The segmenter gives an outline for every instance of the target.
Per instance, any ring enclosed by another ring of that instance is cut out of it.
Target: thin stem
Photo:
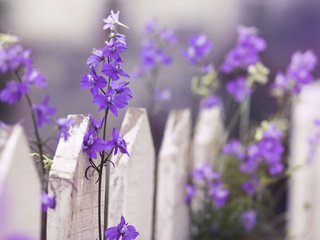
[[[240,117],[240,138],[243,143],[245,143],[248,138],[249,134],[250,115],[250,111],[251,97],[249,96],[244,100],[246,101],[242,102],[240,108],[242,109],[241,111],[242,113]]]
[[[44,168],[44,158],[42,142],[40,137],[39,130],[37,125],[36,116],[33,110],[33,106],[31,98],[28,93],[25,96],[31,115],[34,131],[36,138],[36,144],[39,152],[40,160],[40,170],[38,166],[40,178],[41,179],[46,181],[41,181],[42,185],[42,189],[46,194],[48,191],[48,182],[46,178],[46,172]],[[47,213],[45,212],[41,212],[41,240],[46,240],[47,238]],[[21,83],[22,81],[17,71],[13,71],[13,73],[19,82]]]

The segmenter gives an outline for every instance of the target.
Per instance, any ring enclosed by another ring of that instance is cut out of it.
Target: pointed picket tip
[[[118,224],[122,215],[124,216],[129,223],[135,226],[139,234],[139,239],[151,239],[152,233],[154,183],[155,152],[149,122],[145,108],[128,108],[123,121],[120,133],[124,138],[127,143],[127,150],[131,156],[124,155],[120,153],[112,157],[115,167],[110,167],[109,185],[108,214],[108,226],[110,227]]]
[[[196,125],[194,134],[192,151],[193,149],[193,167],[196,167],[206,163],[212,164],[222,143],[221,140],[223,140],[225,135],[224,131],[223,118],[223,112],[222,108],[217,106],[212,108],[201,108]]]
[[[88,157],[82,152],[83,144],[83,138],[89,128],[90,122],[89,116],[83,115],[71,115],[68,117],[76,121],[69,131],[70,135],[66,142],[62,137],[59,142],[50,173],[50,181],[54,190],[50,189],[50,194],[56,194],[56,209],[48,211],[48,240],[53,240],[62,239],[67,240],[90,239],[98,237],[97,208],[97,195],[98,185],[95,183],[97,179],[97,174],[95,174],[88,181],[85,177],[85,172],[89,164]],[[102,179],[102,196],[104,195],[105,189],[104,179]],[[102,209],[104,208],[104,204],[102,204]]]
[[[11,235],[19,234],[27,236],[33,239],[39,239],[40,233],[41,204],[40,200],[41,186],[38,173],[34,162],[30,156],[29,148],[23,129],[20,125],[17,125],[12,128],[1,129],[0,132],[0,239],[5,239]]]
[[[190,233],[188,206],[184,203],[185,189],[185,185],[187,181],[189,160],[190,156],[191,128],[191,111],[187,109],[185,110],[175,111],[171,111],[168,118],[165,129],[164,137],[159,155],[158,162],[156,212],[156,226],[155,239],[160,240],[164,239],[169,240],[185,240],[189,239],[189,231]]]

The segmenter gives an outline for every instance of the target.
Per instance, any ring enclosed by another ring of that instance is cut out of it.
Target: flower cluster
[[[109,30],[108,38],[103,48],[99,49],[93,49],[91,54],[87,60],[87,64],[89,68],[89,72],[82,77],[81,84],[81,89],[89,88],[93,98],[93,103],[99,107],[99,111],[104,110],[107,115],[109,111],[116,116],[118,115],[118,110],[125,108],[132,97],[132,93],[129,87],[129,81],[120,81],[120,77],[130,78],[129,76],[122,68],[123,61],[120,54],[127,49],[126,36],[119,33],[118,26],[127,27],[119,21],[119,11],[115,14],[112,10],[110,14],[104,21],[106,23],[102,29]],[[83,141],[83,151],[92,159],[97,158],[97,152],[101,152],[105,150],[113,150],[116,155],[119,147],[121,153],[127,153],[125,141],[119,136],[118,130],[114,129],[113,132],[113,139],[108,142],[99,137],[99,132],[102,128],[105,120],[103,118],[100,122],[96,121],[91,115],[91,127],[85,135]]]
[[[190,203],[192,199],[196,196],[201,196],[201,194],[208,195],[212,199],[214,206],[218,209],[224,206],[228,200],[229,192],[223,185],[221,180],[220,173],[213,171],[210,165],[206,164],[202,166],[194,169],[191,176],[192,182],[186,185],[186,189],[185,202]]]
[[[201,34],[199,35],[195,35],[190,37],[189,40],[189,45],[186,51],[183,52],[183,56],[192,64],[199,64],[204,61],[204,59],[210,52],[213,47],[213,43],[209,40],[205,34]]]
[[[276,76],[274,84],[272,85],[272,89],[273,93],[277,96],[281,96],[286,93],[293,94],[299,94],[303,86],[310,84],[314,78],[312,75],[312,73],[316,66],[317,62],[317,58],[313,52],[309,50],[303,53],[299,51],[294,53],[291,59],[290,65],[289,65],[285,74],[280,72]]]
[[[250,66],[255,64],[259,62],[260,58],[259,54],[264,51],[265,51],[267,46],[265,41],[263,38],[259,37],[257,33],[257,29],[253,27],[240,26],[238,29],[238,38],[236,46],[231,50],[228,53],[221,67],[221,71],[224,73],[230,73],[237,69],[241,68],[246,69]]]
[[[138,233],[133,225],[130,225],[128,224],[123,216],[121,216],[121,218],[120,223],[116,226],[108,228],[105,232],[105,236],[107,240],[134,240],[138,237],[139,233]]]
[[[242,103],[247,97],[251,95],[252,91],[252,90],[248,83],[244,77],[241,76],[236,79],[228,82],[226,88],[228,93],[233,96],[234,101]]]

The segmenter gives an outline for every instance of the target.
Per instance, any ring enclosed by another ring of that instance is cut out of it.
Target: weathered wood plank
[[[185,240],[189,239],[189,221],[188,206],[184,203],[185,189],[185,185],[187,181],[188,173],[188,166],[190,155],[191,119],[191,114],[190,110],[183,110],[179,111],[172,111],[169,116],[166,126],[162,145],[160,151],[158,161],[158,184],[157,188],[156,227],[155,240]]]
[[[224,139],[223,116],[223,110],[219,107],[215,107],[208,109],[201,109],[196,125],[194,135],[192,146],[193,154],[192,152],[193,158],[193,167],[195,167],[205,164],[203,163],[208,163],[212,164],[216,155],[222,140]]]
[[[130,156],[119,154],[112,158],[116,168],[110,167],[109,192],[108,221],[108,226],[113,226],[119,223],[122,214],[129,223],[134,225],[140,234],[139,237],[140,240],[150,240],[152,235],[153,202],[154,188],[154,178],[155,156],[154,147],[146,110],[142,108],[129,108],[126,113],[121,129],[120,133],[127,142],[127,148]]]
[[[320,84],[316,84],[305,87],[300,96],[299,100],[293,108],[290,149],[289,167],[296,167],[300,166],[293,174],[290,180],[289,191],[288,232],[291,240],[298,240],[302,239],[309,240],[320,239],[320,228],[317,226],[320,221],[320,160],[320,152],[319,150],[314,162],[307,164],[310,147],[309,146],[308,139],[315,131],[314,119],[320,118],[320,100],[319,96],[320,88]]]
[[[12,128],[13,129],[0,130],[0,214],[0,239],[5,239],[10,235],[21,234],[29,237],[33,239],[39,239],[40,233],[41,204],[40,200],[41,186],[35,164],[31,158],[27,141],[21,126],[17,125]]]
[[[50,173],[50,181],[56,194],[57,205],[55,210],[49,210],[48,215],[48,240],[55,240],[59,239],[70,240],[81,240],[94,239],[98,238],[98,224],[97,217],[98,211],[97,196],[98,186],[95,182],[97,179],[97,172],[88,181],[85,177],[85,169],[89,166],[88,157],[82,152],[83,138],[90,124],[90,120],[88,116],[78,115],[72,115],[68,117],[75,121],[75,125],[71,127],[69,140],[65,141],[61,139],[58,146]],[[105,185],[103,179],[102,190],[102,196],[104,196],[105,190]]]

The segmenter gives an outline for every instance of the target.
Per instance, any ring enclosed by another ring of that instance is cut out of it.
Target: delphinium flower
[[[244,77],[239,77],[236,79],[228,82],[226,88],[227,88],[227,92],[233,96],[234,101],[241,103],[242,102],[249,96],[251,95],[252,91],[248,83]]]
[[[210,196],[216,209],[223,207],[227,202],[229,195],[229,190],[224,187],[222,183],[220,173],[213,171],[211,165],[205,164],[196,168],[192,171],[191,178],[192,181],[186,185],[185,202],[189,204],[194,197],[198,195],[195,193],[200,192],[199,195],[203,194]]]
[[[221,71],[225,73],[230,73],[237,69],[247,69],[248,67],[257,63],[260,61],[260,53],[266,50],[267,46],[265,40],[257,35],[258,33],[257,29],[253,27],[239,26],[238,29],[238,39],[236,45],[233,49],[228,52],[223,63],[221,67]]]
[[[115,13],[112,10],[109,16],[103,20],[105,24],[103,28],[108,32],[104,47],[93,49],[87,60],[87,64],[89,69],[88,73],[83,75],[81,82],[81,89],[89,89],[92,96],[92,102],[97,105],[99,111],[104,111],[104,115],[102,119],[96,120],[90,115],[91,124],[83,139],[83,152],[89,157],[89,166],[85,172],[85,176],[88,180],[87,174],[88,170],[92,169],[98,173],[98,216],[99,240],[102,240],[102,199],[101,195],[103,171],[106,165],[111,162],[110,158],[113,151],[115,155],[120,153],[129,155],[127,150],[125,141],[117,129],[113,129],[111,140],[107,141],[107,117],[110,112],[117,117],[119,109],[125,108],[132,97],[132,93],[129,87],[129,81],[123,81],[122,78],[130,78],[123,68],[123,61],[121,54],[127,49],[126,36],[119,33],[119,27],[128,27],[119,21],[119,11]],[[124,223],[124,217],[119,225],[120,235],[112,235],[112,230],[108,231],[111,235],[106,234],[107,239],[125,239],[130,240],[133,235],[129,235],[133,232],[125,230],[132,227]]]
[[[217,96],[209,96],[205,97],[202,101],[202,106],[205,108],[211,108],[217,106],[221,104],[221,98]]]
[[[56,121],[61,134],[62,134],[63,137],[65,141],[67,140],[70,135],[68,131],[69,131],[70,127],[72,127],[75,123],[76,122],[72,119],[66,118],[61,118]]]
[[[213,47],[213,43],[209,40],[205,34],[199,34],[201,35],[197,35],[191,36],[189,38],[189,45],[186,51],[183,52],[183,56],[192,64],[197,64],[201,63],[204,59],[210,52]]]
[[[257,219],[257,212],[254,210],[247,210],[242,213],[240,217],[240,221],[243,226],[245,230],[245,231],[250,232],[255,227]]]
[[[286,73],[279,72],[275,77],[275,81],[272,86],[272,93],[277,96],[282,96],[285,94],[295,94],[295,95],[299,94],[303,86],[310,84],[314,79],[312,73],[316,66],[317,62],[317,57],[312,51],[308,50],[309,51],[302,52],[298,51],[293,54],[291,58],[291,62],[287,68]]]
[[[256,191],[259,186],[260,182],[259,183],[259,178],[256,176],[252,176],[250,179],[244,182],[243,181],[242,188],[243,190],[248,196],[253,197],[255,195]]]
[[[232,155],[236,157],[240,160],[243,160],[245,156],[245,152],[244,148],[239,140],[233,139],[224,145],[223,150],[223,154],[228,155]]]
[[[112,135],[112,140],[108,141],[106,144],[106,149],[109,150],[114,149],[114,154],[115,156],[118,152],[119,151],[124,154],[127,154],[129,157],[129,152],[128,154],[126,143],[124,139],[120,135],[119,131],[115,128],[113,128]]]
[[[159,73],[162,68],[172,65],[173,61],[172,54],[172,47],[176,45],[177,39],[173,30],[167,28],[163,28],[159,25],[157,21],[153,20],[146,23],[142,37],[142,41],[140,49],[140,62],[136,69],[134,74],[135,78],[142,79],[145,81],[150,93],[152,94],[150,103],[149,107],[150,109],[151,117],[155,116],[161,108],[163,103],[169,101],[172,95],[170,88],[164,87],[159,87],[157,83],[159,80]]]
[[[139,235],[134,226],[128,224],[123,216],[121,216],[121,218],[120,223],[116,226],[108,228],[105,232],[105,236],[107,240],[135,240]]]
[[[40,129],[45,124],[56,123],[58,127],[63,133],[65,138],[67,138],[67,128],[71,126],[65,123],[53,121],[52,117],[56,112],[54,108],[49,105],[49,96],[45,96],[43,101],[39,103],[34,102],[31,95],[31,90],[37,89],[42,89],[47,86],[47,80],[34,65],[31,56],[31,50],[22,45],[18,38],[8,35],[0,34],[0,72],[10,76],[9,80],[0,91],[0,101],[5,103],[12,104],[18,103],[20,101],[24,98],[26,101],[31,117],[35,139],[30,141],[30,147],[32,150],[32,155],[35,159],[41,182],[43,193],[41,197],[43,203],[47,202],[44,208],[53,207],[51,198],[46,195],[49,187],[53,188],[52,185],[48,185],[48,175],[52,160],[46,152],[47,147],[47,141],[53,136],[48,136],[48,138],[43,139],[40,134]],[[41,223],[41,239],[46,239],[46,222]],[[46,210],[43,213],[42,219],[46,219]],[[8,42],[4,39],[16,39]]]
[[[49,208],[54,209],[55,209],[56,205],[56,201],[54,196],[50,196],[46,193],[42,192],[44,193],[41,193],[41,201],[42,211],[46,213]]]

